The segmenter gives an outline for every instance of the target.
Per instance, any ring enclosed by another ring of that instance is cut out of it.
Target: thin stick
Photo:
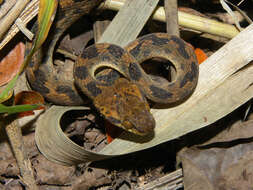
[[[2,25],[2,27],[0,31],[0,39],[2,39],[3,38],[5,34],[14,22],[18,17],[23,10],[27,4],[28,2],[29,4],[30,0],[21,0],[17,1],[15,5],[13,7],[3,19],[1,20],[0,25],[1,27]]]
[[[178,9],[177,0],[164,0],[164,6],[166,18],[166,29],[168,34],[175,35],[179,37],[179,33],[178,16]]]
[[[183,187],[183,178],[182,169],[179,169],[175,171],[159,178],[148,183],[138,188],[135,189],[137,190],[152,190],[157,188],[158,189],[178,189]]]
[[[1,5],[0,10],[0,19],[4,17],[13,6],[15,5],[16,1],[17,0],[9,0],[5,2],[3,3],[5,4]]]
[[[105,20],[103,21],[96,21],[93,25],[94,36],[95,42],[98,42],[102,35],[105,30],[110,23],[110,21],[109,20]]]
[[[6,119],[8,123],[5,128],[13,151],[20,171],[21,177],[22,175],[21,181],[26,185],[28,190],[38,190],[38,186],[36,184],[30,160],[29,160],[27,152],[25,148],[22,136],[21,128],[19,126],[16,118],[12,116],[10,119],[9,117]]]
[[[25,25],[37,15],[39,7],[39,0],[32,0],[26,7],[24,11],[23,11],[19,17]],[[13,24],[12,26],[6,35],[6,37],[1,41],[0,46],[0,50],[16,35],[19,31],[20,30],[16,24]]]

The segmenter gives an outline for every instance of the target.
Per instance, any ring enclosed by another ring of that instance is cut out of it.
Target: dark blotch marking
[[[180,66],[182,71],[183,70],[185,69],[185,64],[182,63]]]
[[[28,67],[32,68],[33,67],[34,67],[36,63],[31,59],[30,64],[29,62]]]
[[[76,9],[72,9],[73,14],[72,12],[72,14],[77,15],[83,15],[84,13],[83,9],[79,9],[77,7]],[[77,2],[81,2],[79,1],[74,1]]]
[[[60,94],[64,94],[68,96],[71,100],[73,102],[75,102],[80,99],[80,96],[74,91],[73,91],[72,87],[65,85],[59,85],[58,87],[57,85],[56,91]]]
[[[167,54],[171,54],[171,50],[168,48],[163,48],[164,52]]]
[[[150,85],[150,89],[151,91],[153,96],[161,99],[166,99],[170,98],[173,94],[168,92],[165,90],[152,85],[151,87]]]
[[[111,57],[112,56],[105,55],[101,56],[100,58],[102,62],[107,62],[114,65],[118,65],[118,62],[114,61],[116,60]]]
[[[153,45],[157,46],[161,46],[169,43],[169,39],[167,38],[161,38],[155,35],[151,34],[152,35],[148,35],[142,38],[144,39],[141,40],[151,40]]]
[[[137,81],[142,77],[142,74],[140,69],[136,63],[130,63],[129,67],[129,71],[130,77],[132,80]]]
[[[35,81],[32,82],[31,85],[34,90],[40,92],[43,96],[43,94],[47,94],[51,91],[46,87],[44,85],[47,80],[46,75],[44,74],[45,73],[39,70],[38,70],[34,72],[35,77],[36,75]]]
[[[58,87],[57,85],[56,91],[61,94],[62,92],[63,94],[67,93],[72,90],[71,87],[64,85],[59,85]]]
[[[188,81],[192,81],[191,82],[197,77],[197,70],[196,65],[193,61],[191,64],[191,71],[190,71],[185,75],[183,79],[180,83],[180,88],[184,87]]]
[[[109,116],[110,117],[106,117],[111,123],[116,124],[120,124],[121,122],[121,121],[113,117]]]
[[[138,55],[140,52],[141,46],[142,48],[142,43],[140,43],[132,49],[130,50],[130,54],[134,57],[138,57]]]
[[[117,58],[121,58],[124,53],[124,49],[118,46],[114,45],[111,45],[107,48],[110,54]]]
[[[196,77],[198,76],[198,63],[192,62],[191,65],[191,71],[193,76]]]
[[[150,55],[151,51],[152,50],[146,49],[145,49],[143,53],[144,57],[148,57]]]
[[[173,41],[177,44],[178,44],[179,48],[178,46],[178,50],[182,56],[186,59],[189,59],[190,56],[188,54],[185,48],[186,45],[185,44],[182,40],[174,36],[172,36],[171,39]]]
[[[96,77],[97,79],[97,80],[106,82],[109,85],[113,84],[115,80],[119,78],[120,75],[119,74],[117,71],[111,70],[113,71],[111,71],[107,74]]]
[[[111,62],[112,58],[111,57],[107,55],[103,55],[101,58],[101,60],[107,62]]]
[[[156,38],[156,40],[151,42],[153,43],[152,44],[156,46],[161,46],[169,43],[169,39],[165,38]]]
[[[98,53],[97,49],[95,45],[93,45],[87,48],[82,52],[81,57],[85,59],[87,58],[90,59],[98,56],[99,55],[99,51]]]
[[[77,66],[76,68],[75,66],[75,70],[74,73],[77,78],[81,80],[85,79],[88,75],[88,72],[86,67],[84,66]]]
[[[101,89],[97,87],[95,82],[91,82],[86,85],[87,90],[91,93],[93,97],[95,97],[102,93]]]

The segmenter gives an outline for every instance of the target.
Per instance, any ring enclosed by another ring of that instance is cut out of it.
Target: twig
[[[243,11],[238,7],[240,5],[237,6],[230,2],[226,0],[225,0],[227,4],[228,3],[230,5],[240,13],[245,19],[249,24],[253,23],[253,22],[249,16]]]
[[[32,0],[26,7],[24,11],[23,11],[19,17],[25,25],[26,24],[33,18],[37,15],[38,11],[39,7],[38,9],[39,0]],[[19,29],[15,23],[10,29],[6,35],[6,36],[2,41],[0,44],[0,50],[16,35],[19,31]]]
[[[0,10],[0,19],[4,17],[2,16],[5,16],[10,9],[15,5],[16,1],[17,0],[9,0],[7,1],[3,3],[5,4],[1,5]]]
[[[227,12],[232,18],[237,28],[241,31],[242,31],[242,27],[240,25],[239,20],[238,18],[227,4],[225,0],[220,0],[220,3],[225,11],[227,11]]]
[[[107,27],[110,23],[110,22],[109,20],[105,20],[103,21],[96,21],[93,25],[94,36],[95,42],[98,42],[103,33]]]
[[[56,51],[56,52],[61,54],[70,59],[74,60],[74,62],[77,58],[77,56],[65,50],[58,48]]]
[[[15,156],[22,177],[21,180],[27,187],[28,190],[38,190],[38,186],[36,184],[31,164],[30,160],[29,160],[27,152],[25,148],[22,136],[21,128],[19,126],[15,117],[16,116],[14,116],[6,118],[5,122],[7,123],[5,128]]]
[[[24,24],[20,18],[17,18],[15,22],[15,23],[21,32],[30,40],[32,40],[34,35],[31,31],[27,29],[25,24]]]
[[[0,31],[0,39],[2,39],[15,20],[16,20],[27,4],[28,2],[29,4],[29,0],[21,0],[17,1],[15,5],[13,7],[8,13],[0,22],[0,26],[2,26],[1,30]]]
[[[178,17],[178,11],[177,0],[164,0],[164,6],[166,18],[166,29],[168,34],[179,36],[179,32]]]
[[[166,27],[167,33],[171,35],[175,35],[179,37],[180,37],[178,21],[178,9],[177,0],[164,0],[165,17],[166,23]],[[171,78],[174,79],[176,78],[176,72],[173,71],[173,66],[168,66],[168,70],[171,74]]]
[[[141,187],[135,189],[138,190],[151,190],[155,189],[160,190],[164,189],[173,190],[171,189],[175,190],[183,187],[183,178],[182,169],[179,169],[175,171],[157,179],[146,184]]]

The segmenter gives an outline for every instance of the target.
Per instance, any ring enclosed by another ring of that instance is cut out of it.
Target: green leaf
[[[35,51],[36,51],[38,47],[40,47],[45,40],[47,36],[53,21],[55,16],[58,4],[58,0],[40,0],[39,10],[38,19],[38,26],[39,24],[37,36],[34,47]]]
[[[9,82],[5,88],[0,94],[0,103],[1,103],[7,100],[9,96],[9,93],[14,87],[19,75],[17,73],[16,76]]]
[[[39,10],[38,17],[38,29],[34,43],[32,48],[30,52],[27,56],[21,69],[20,72],[24,71],[23,70],[30,61],[33,55],[40,47],[46,39],[51,26],[55,16],[58,4],[58,0],[40,0]]]
[[[21,112],[30,111],[31,111],[39,107],[40,106],[42,105],[31,104],[33,105],[25,104],[27,105],[20,105],[10,106],[6,106],[2,104],[0,104],[0,113],[5,113],[12,114]]]

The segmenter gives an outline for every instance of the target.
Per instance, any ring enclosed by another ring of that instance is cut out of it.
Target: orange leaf
[[[23,92],[19,92],[15,97],[14,102],[15,105],[32,104],[45,104],[44,99],[38,92],[32,91],[21,91]],[[17,115],[20,117],[28,116],[30,115],[34,115],[34,112],[32,111],[25,111],[27,112],[22,112]],[[44,109],[45,109],[44,106],[41,106],[37,108],[37,110]]]
[[[8,53],[5,57],[1,59],[0,64],[0,86],[4,86],[3,85],[8,83],[18,72],[22,64],[24,59],[25,45],[21,42],[20,42],[9,52]]]
[[[197,48],[194,50],[199,64],[200,64],[205,61],[208,57],[207,56],[204,52],[204,51],[199,48]]]

